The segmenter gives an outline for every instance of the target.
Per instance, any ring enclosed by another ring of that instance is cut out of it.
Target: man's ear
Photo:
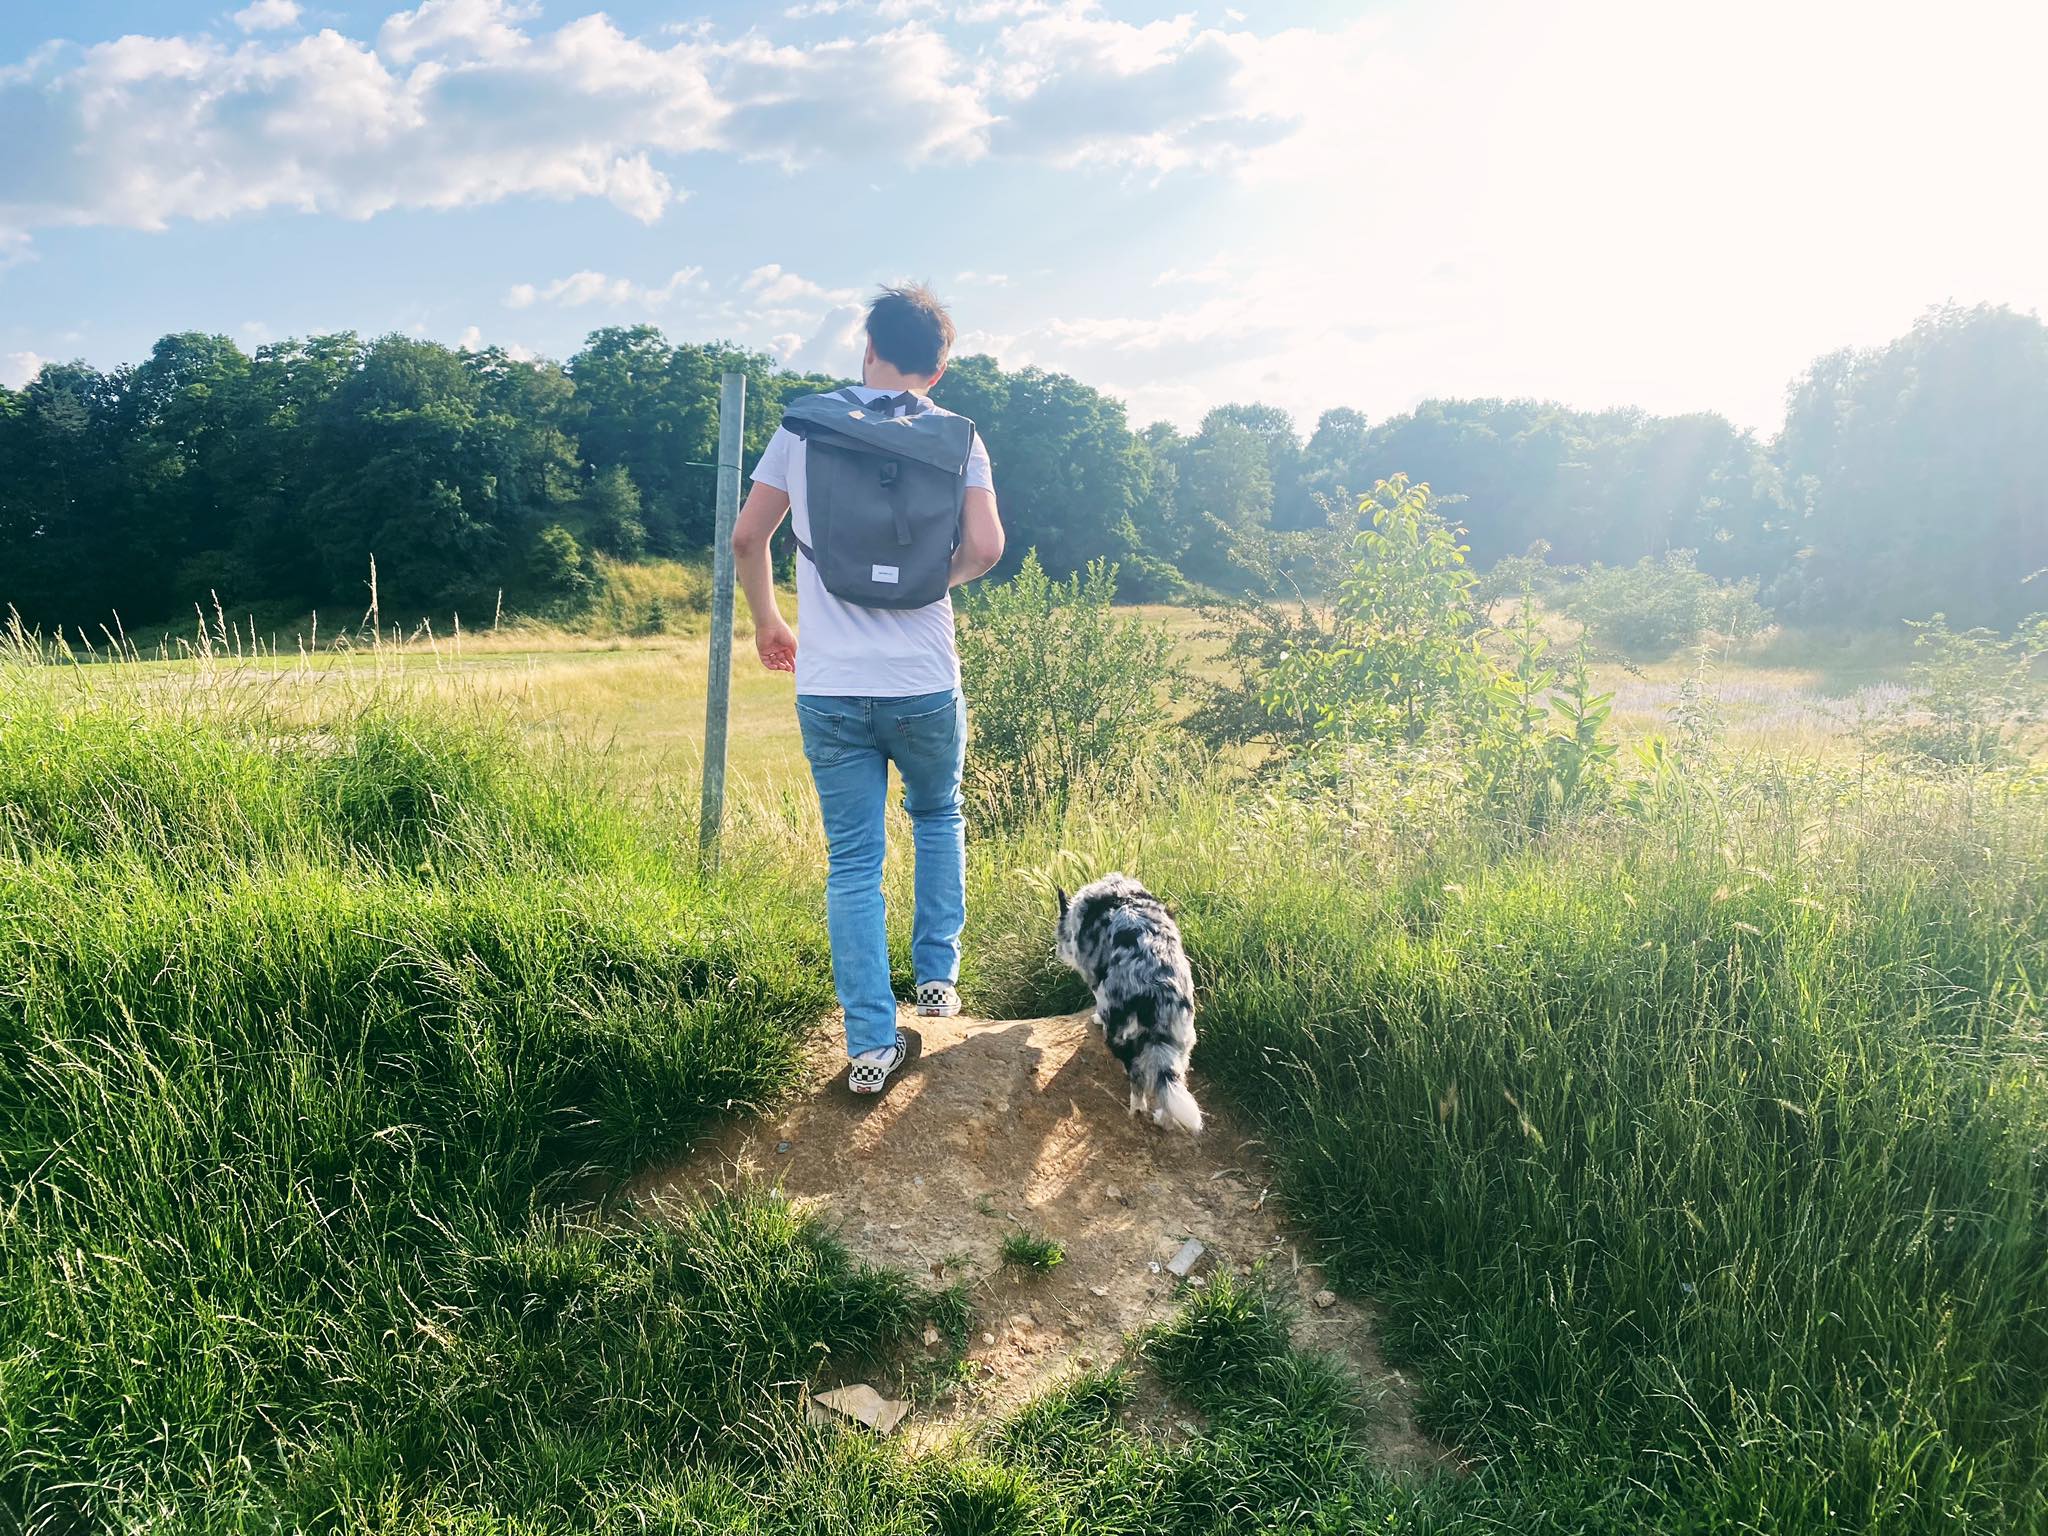
[[[948,360],[942,360],[937,369],[930,377],[924,387],[928,390],[936,385],[943,376],[946,370]]]
[[[1068,893],[1062,888],[1056,887],[1056,894],[1060,916],[1064,918],[1069,908],[1070,900]]]

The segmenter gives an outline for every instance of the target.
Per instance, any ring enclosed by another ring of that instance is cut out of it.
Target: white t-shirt
[[[798,601],[797,694],[902,698],[940,692],[960,685],[951,596],[915,609],[878,609],[845,602],[826,590],[812,562],[799,555],[795,563]],[[778,427],[753,472],[752,480],[787,493],[794,532],[806,545],[812,543],[806,496],[806,455],[803,440]],[[992,467],[985,446],[977,432],[966,468],[966,486],[993,491]],[[862,387],[861,397],[871,402],[893,392]]]

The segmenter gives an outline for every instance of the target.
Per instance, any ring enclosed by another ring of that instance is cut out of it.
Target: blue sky
[[[859,297],[881,279],[928,277],[953,304],[968,348],[1064,370],[1129,400],[1134,418],[1194,424],[1213,404],[1257,398],[1288,407],[1305,429],[1332,404],[1383,416],[1431,395],[1534,394],[1578,405],[1718,410],[1768,432],[1790,379],[1817,352],[1897,335],[1930,303],[1990,301],[2048,309],[2048,215],[2041,206],[2035,65],[2048,51],[2048,7],[2027,3],[1800,0],[1344,3],[1286,0],[1166,8],[1109,0],[781,0],[755,6],[576,0],[426,0],[414,6],[281,0],[79,0],[0,8],[0,383],[17,384],[45,358],[133,361],[165,330],[205,328],[255,344],[315,330],[395,331],[566,357],[595,326],[649,320],[681,339],[738,339],[803,366],[851,370]]]

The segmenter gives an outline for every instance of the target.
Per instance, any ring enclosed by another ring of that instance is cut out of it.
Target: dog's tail
[[[1199,1104],[1187,1087],[1181,1070],[1170,1061],[1141,1059],[1133,1064],[1131,1076],[1153,1106],[1153,1120],[1161,1126],[1176,1125],[1192,1134],[1199,1134],[1205,1124]]]

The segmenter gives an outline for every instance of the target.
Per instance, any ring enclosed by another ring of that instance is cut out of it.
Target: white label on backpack
[[[899,570],[898,566],[876,564],[871,567],[871,580],[879,584],[897,584],[899,580]]]

